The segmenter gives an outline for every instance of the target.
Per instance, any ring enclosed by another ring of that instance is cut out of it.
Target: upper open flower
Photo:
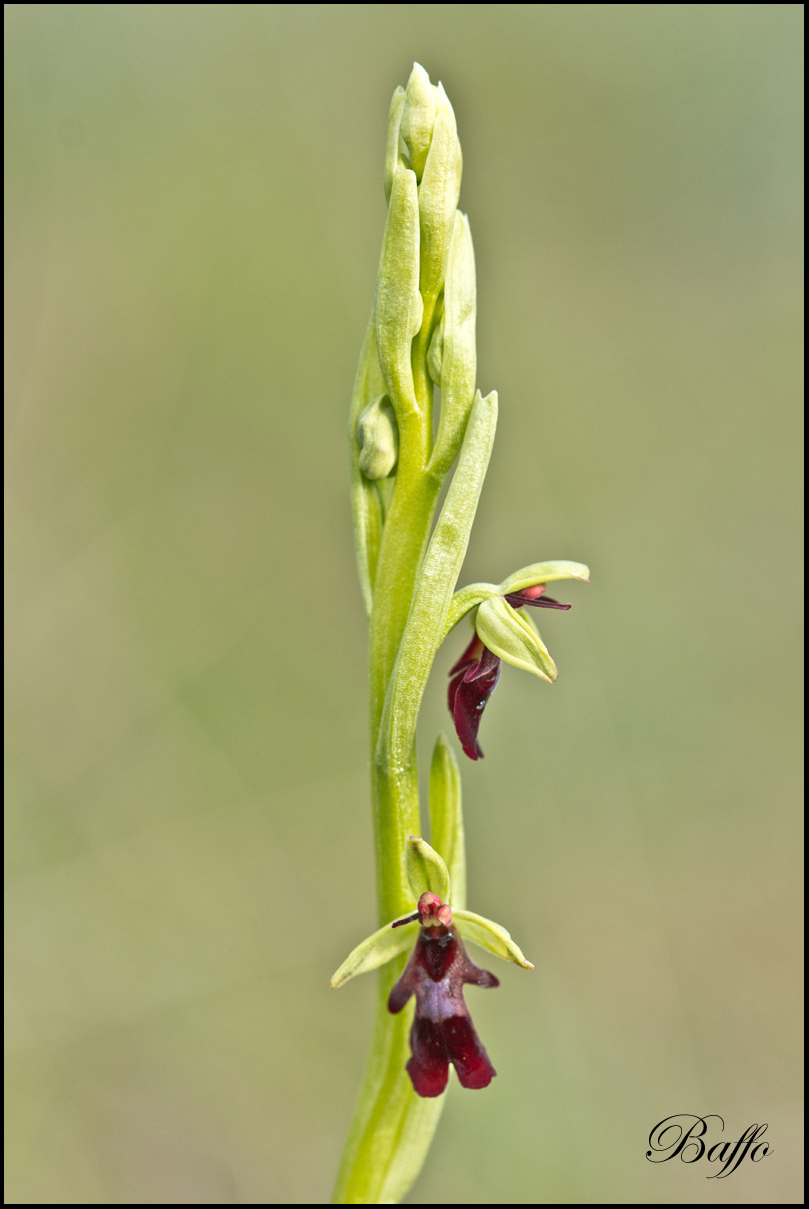
[[[556,666],[531,620],[519,610],[525,607],[567,609],[571,607],[544,595],[547,578],[585,578],[586,568],[574,563],[544,563],[546,577],[534,583],[524,583],[524,573],[518,572],[499,586],[499,590],[483,593],[475,615],[475,637],[450,671],[449,705],[458,738],[469,759],[480,759],[483,755],[477,738],[481,715],[497,685],[502,659],[552,684],[556,678]],[[554,574],[548,574],[548,568],[554,568]]]

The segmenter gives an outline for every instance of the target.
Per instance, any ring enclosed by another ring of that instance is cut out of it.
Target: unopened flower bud
[[[405,100],[401,120],[400,132],[409,153],[412,165],[418,181],[422,178],[432,137],[436,113],[436,97],[427,72],[420,64],[415,63],[407,84]]]
[[[398,458],[398,428],[392,405],[386,393],[371,402],[361,413],[358,421],[357,434],[360,449],[358,459],[359,468],[367,479],[376,480],[386,478],[394,472]]]

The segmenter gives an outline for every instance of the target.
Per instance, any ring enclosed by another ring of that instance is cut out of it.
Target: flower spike
[[[524,968],[532,968],[505,928],[467,909],[460,771],[452,746],[440,735],[434,750],[429,779],[430,843],[421,837],[420,774],[416,737],[418,717],[435,656],[448,633],[469,613],[475,635],[449,674],[448,704],[465,754],[474,761],[484,755],[477,739],[482,715],[506,661],[553,684],[557,669],[531,618],[535,609],[566,611],[571,606],[547,594],[546,586],[560,579],[589,579],[583,564],[555,560],[523,567],[499,583],[478,583],[457,589],[493,446],[499,404],[496,390],[484,397],[477,385],[475,255],[469,219],[458,209],[463,163],[455,115],[442,84],[433,85],[426,70],[416,63],[406,85],[395,90],[390,106],[385,144],[384,180],[387,214],[373,307],[355,380],[349,418],[352,510],[361,593],[370,624],[371,770],[379,924],[389,921],[356,947],[331,978],[333,987],[394,961],[382,977],[370,1060],[333,1197],[335,1204],[394,1204],[404,1200],[422,1164],[440,1113],[451,1066],[466,1089],[487,1087],[496,1073],[470,1018],[464,987],[496,987],[496,976],[472,963],[464,947],[471,942]],[[411,1054],[402,1052],[409,1029]]]

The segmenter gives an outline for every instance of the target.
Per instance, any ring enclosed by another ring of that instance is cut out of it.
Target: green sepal
[[[380,929],[356,946],[330,979],[330,984],[333,989],[338,989],[355,976],[375,970],[397,956],[413,947],[418,931],[418,921],[413,921],[394,928],[391,923]]]
[[[516,667],[534,674],[549,683],[553,683],[557,677],[557,669],[548,651],[529,618],[516,610],[501,596],[497,595],[486,600],[479,606],[475,620],[476,631],[485,646],[497,656]]]
[[[427,71],[419,64],[415,62],[406,87],[405,100],[401,117],[400,133],[410,155],[412,165],[418,181],[422,180],[431,143],[436,116],[436,99]]]
[[[450,879],[447,867],[443,859],[426,841],[419,837],[410,836],[407,840],[405,858],[408,883],[416,901],[426,892],[430,892],[438,896],[443,904],[450,902]]]
[[[399,143],[402,114],[404,108],[406,92],[404,88],[397,86],[392,97],[389,113],[385,161],[384,185],[386,201],[390,198],[392,184],[399,160]]]
[[[464,908],[466,900],[466,880],[465,849],[460,772],[455,755],[445,735],[441,732],[436,741],[429,775],[429,806],[432,846],[442,855],[447,867],[452,888],[452,908]]]
[[[389,395],[401,427],[404,415],[418,411],[414,389],[411,362],[411,341],[422,325],[423,304],[419,288],[419,203],[415,174],[400,162],[394,175],[378,272],[374,313],[378,357]]]
[[[520,569],[509,576],[499,585],[498,592],[502,595],[518,592],[528,587],[571,578],[589,582],[590,571],[586,565],[575,562],[558,560],[532,564]]]
[[[519,965],[526,969],[533,969],[534,965],[527,960],[506,929],[486,918],[463,909],[452,908],[453,922],[464,937],[495,955]]]

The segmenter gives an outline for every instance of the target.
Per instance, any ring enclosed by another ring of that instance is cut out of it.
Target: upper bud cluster
[[[432,430],[428,421],[433,381],[442,390],[442,411],[431,470],[442,477],[458,453],[475,394],[475,277],[474,256],[467,220],[458,210],[462,170],[462,157],[455,115],[442,84],[432,85],[425,69],[415,63],[405,89],[396,88],[390,107],[385,168],[385,188],[389,207],[377,282],[374,322],[379,362],[386,388],[401,434],[406,416],[423,417],[426,443],[432,444]]]

